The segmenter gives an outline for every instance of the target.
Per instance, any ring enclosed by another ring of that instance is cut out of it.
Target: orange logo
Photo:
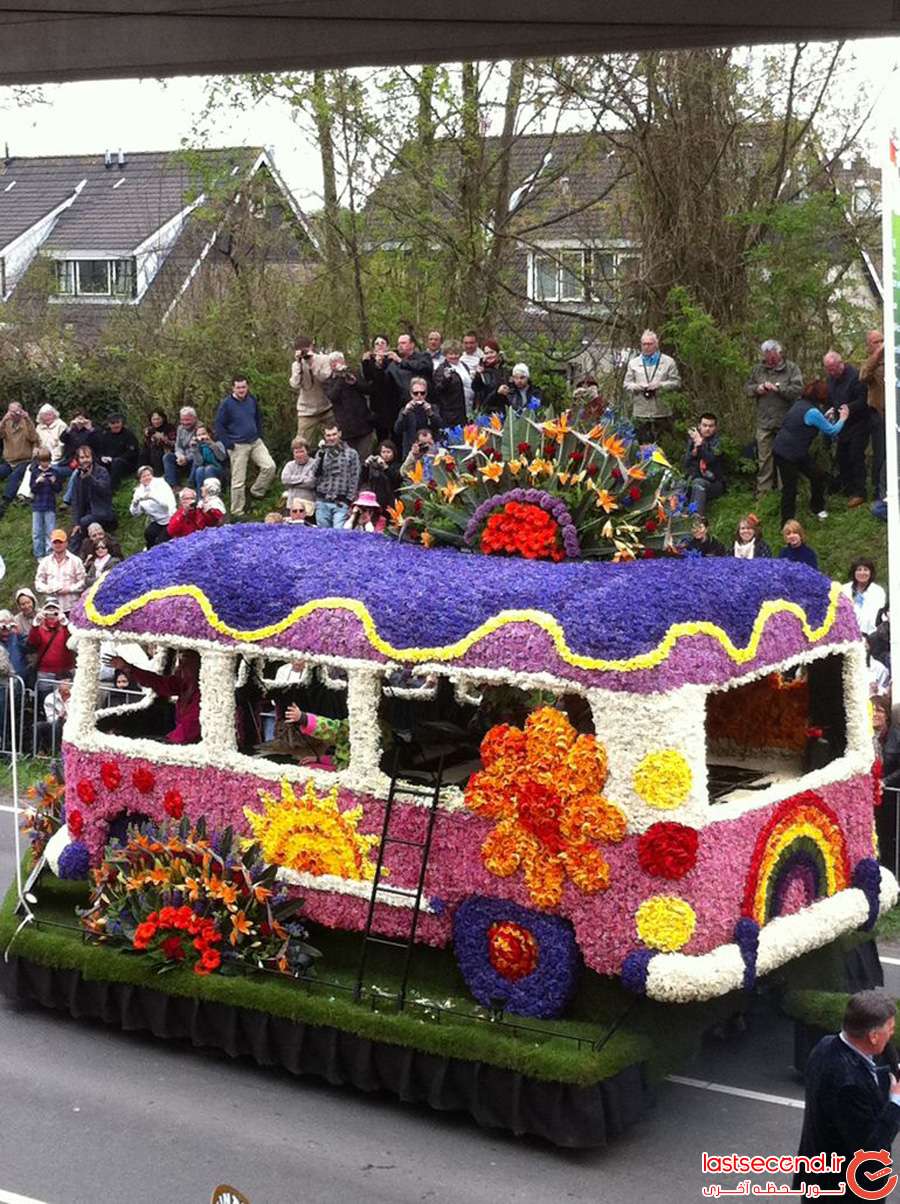
[[[887,1150],[871,1151],[857,1150],[847,1167],[846,1175],[847,1183],[853,1193],[861,1199],[872,1201],[885,1199],[892,1193],[898,1182],[898,1175],[892,1173],[892,1158]],[[878,1180],[885,1180],[880,1186],[874,1187],[863,1185],[856,1176],[861,1172],[869,1184]],[[876,1162],[883,1168],[879,1170],[862,1170],[865,1162]]]

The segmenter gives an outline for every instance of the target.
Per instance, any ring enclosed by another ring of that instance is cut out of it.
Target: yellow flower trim
[[[304,792],[297,796],[288,780],[282,780],[280,798],[265,790],[258,791],[265,810],[260,814],[244,807],[244,813],[250,824],[254,840],[259,841],[263,856],[267,863],[319,876],[331,875],[354,880],[374,879],[375,866],[369,857],[370,849],[379,843],[379,836],[358,833],[358,825],[363,813],[362,805],[342,811],[339,807],[337,787],[323,797],[317,795],[313,782],[307,782]]]
[[[628,659],[610,660],[577,654],[568,646],[562,626],[554,616],[536,609],[504,610],[487,620],[453,644],[431,647],[398,648],[381,637],[365,604],[357,599],[338,597],[315,599],[298,606],[278,622],[256,629],[244,631],[232,627],[220,619],[203,590],[193,585],[176,585],[148,591],[105,616],[96,607],[95,596],[102,582],[98,580],[85,597],[85,614],[92,623],[100,627],[110,627],[152,602],[175,597],[191,597],[196,601],[209,625],[219,633],[241,642],[254,642],[279,635],[300,620],[320,610],[345,610],[358,618],[372,647],[390,659],[404,662],[451,661],[463,656],[482,639],[513,623],[530,623],[546,632],[551,638],[561,660],[577,668],[598,671],[634,671],[653,668],[665,661],[681,638],[706,635],[716,640],[735,663],[742,664],[755,659],[768,619],[782,613],[792,614],[800,621],[807,641],[812,644],[823,638],[834,624],[840,597],[840,584],[832,583],[828,611],[820,627],[811,628],[805,610],[799,604],[783,599],[765,601],[760,608],[748,644],[742,648],[734,644],[726,632],[711,621],[681,622],[672,625],[656,648]]]
[[[696,915],[693,909],[686,901],[675,896],[659,895],[648,899],[640,905],[635,915],[637,933],[642,942],[649,947],[664,952],[675,952],[689,941],[696,927]]]
[[[636,793],[650,806],[664,810],[670,810],[682,806],[689,796],[692,784],[692,773],[688,763],[682,754],[672,749],[666,749],[646,755],[634,771],[633,783]]]

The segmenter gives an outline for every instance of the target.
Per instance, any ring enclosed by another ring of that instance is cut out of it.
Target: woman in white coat
[[[852,600],[860,629],[863,635],[871,634],[877,626],[879,613],[887,606],[885,590],[875,582],[875,563],[867,557],[857,557],[850,565],[850,580],[841,587],[841,592]]]

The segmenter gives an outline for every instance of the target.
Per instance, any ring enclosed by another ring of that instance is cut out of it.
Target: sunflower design
[[[357,828],[363,813],[362,805],[342,811],[339,806],[337,787],[321,798],[310,780],[302,794],[295,794],[290,781],[282,780],[280,799],[264,789],[258,792],[265,811],[261,815],[245,807],[244,812],[267,863],[319,876],[329,874],[348,879],[365,880],[374,878],[375,867],[369,855],[373,846],[379,844],[379,836],[360,834]]]
[[[564,714],[550,706],[533,711],[522,729],[504,724],[493,727],[481,743],[482,770],[471,777],[465,792],[465,803],[476,814],[498,821],[481,846],[482,859],[489,872],[507,878],[522,869],[526,886],[535,905],[546,910],[559,904],[567,876],[584,893],[594,893],[609,887],[610,869],[595,841],[620,842],[626,833],[626,816],[600,794],[607,777],[606,752],[593,735],[578,735]]]

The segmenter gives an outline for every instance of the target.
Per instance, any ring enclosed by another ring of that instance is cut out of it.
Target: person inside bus
[[[162,698],[175,698],[175,726],[165,737],[166,742],[174,744],[191,744],[200,742],[200,705],[201,699],[199,679],[200,657],[196,651],[186,650],[180,653],[171,674],[162,674],[133,666],[120,656],[115,655],[105,658],[105,664],[119,672],[127,673],[132,683],[152,689],[156,695]]]

